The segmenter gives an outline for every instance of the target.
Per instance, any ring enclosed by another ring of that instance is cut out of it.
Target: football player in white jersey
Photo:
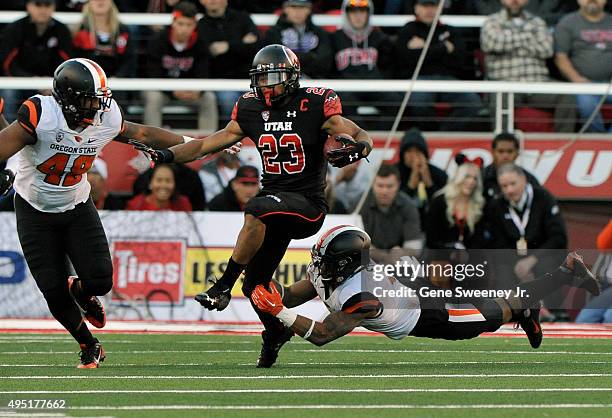
[[[147,146],[166,148],[192,139],[166,130],[125,121],[119,106],[113,98],[104,70],[94,61],[78,58],[65,61],[54,72],[52,96],[35,95],[24,102],[18,112],[18,119],[0,131],[0,163],[19,152],[18,170],[14,178],[16,219],[19,239],[30,270],[53,315],[71,334],[81,346],[79,368],[97,368],[106,355],[99,342],[91,333],[84,322],[83,317],[95,327],[102,328],[106,321],[105,309],[97,297],[108,293],[112,287],[112,263],[105,233],[96,209],[89,196],[90,186],[86,176],[95,159],[104,146],[113,140],[123,142],[135,140]],[[10,189],[14,177],[10,171],[3,169],[0,173],[0,196]],[[79,277],[68,277],[66,258],[70,261]]]
[[[470,298],[470,302],[473,306],[469,315],[459,315],[455,318],[446,298],[424,298],[417,292],[409,293],[406,286],[391,276],[376,280],[370,272],[371,262],[369,256],[370,238],[366,232],[354,226],[342,225],[333,228],[321,235],[312,250],[312,260],[308,269],[308,280],[301,280],[289,287],[283,287],[274,281],[269,284],[270,290],[261,285],[257,286],[251,296],[252,301],[258,308],[275,316],[296,333],[317,346],[323,345],[349,333],[358,326],[381,333],[392,339],[399,339],[410,336],[456,340],[474,338],[482,333],[495,331],[504,323],[517,321],[526,333],[532,348],[538,348],[542,340],[542,333],[539,321],[539,308],[527,308],[545,296],[565,285],[583,288],[594,294],[599,294],[599,284],[578,255],[570,252],[562,266],[542,278],[518,285],[525,291],[522,297],[512,296],[504,299]],[[299,315],[288,309],[302,304],[319,296],[331,313],[321,322]],[[425,284],[424,279],[413,284],[415,289]]]

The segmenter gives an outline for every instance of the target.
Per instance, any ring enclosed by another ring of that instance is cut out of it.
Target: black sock
[[[525,282],[518,285],[519,288],[526,291],[526,294],[520,298],[521,303],[524,308],[534,307],[537,302],[548,296],[563,286],[571,283],[573,279],[573,274],[563,272],[558,269],[553,272],[545,274],[543,277],[529,282]]]
[[[225,270],[219,281],[227,287],[232,288],[240,275],[246,266],[246,265],[236,263],[231,256]]]
[[[84,344],[87,346],[91,346],[99,341],[92,335],[85,322],[82,322],[80,326],[76,329],[70,331],[71,334],[79,344]]]

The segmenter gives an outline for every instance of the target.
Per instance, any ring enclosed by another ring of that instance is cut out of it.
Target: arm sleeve
[[[324,97],[323,109],[324,117],[324,121],[335,115],[342,115],[342,105],[340,97],[336,94],[334,90],[328,89]]]
[[[42,111],[41,103],[39,98],[34,96],[30,98],[23,102],[18,111],[18,123],[29,133],[36,138],[36,128],[40,119]]]
[[[371,314],[378,317],[383,311],[384,308],[382,303],[371,292],[361,292],[350,297],[342,306],[342,311],[349,314],[357,313],[362,314]]]
[[[570,27],[566,24],[567,20],[563,19],[557,25],[554,32],[554,46],[555,52],[560,53],[570,54],[572,42],[571,40],[572,36]]]

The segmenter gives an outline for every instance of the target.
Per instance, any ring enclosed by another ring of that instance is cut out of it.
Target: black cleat
[[[526,310],[522,314],[522,319],[518,320],[518,325],[523,329],[527,336],[531,346],[535,349],[539,348],[542,342],[543,334],[539,318],[540,312],[540,308],[531,308]]]
[[[276,362],[279,352],[283,345],[289,341],[294,334],[292,330],[286,327],[284,327],[283,333],[268,337],[268,331],[266,330],[262,331],[262,340],[263,338],[262,348],[257,363],[257,368],[269,368]]]
[[[77,368],[99,368],[99,363],[103,362],[105,358],[105,354],[104,350],[99,342],[97,342],[89,347],[84,344],[80,345],[81,349],[80,356],[80,362],[77,366]]]
[[[565,273],[571,273],[574,278],[571,286],[584,289],[595,296],[599,295],[601,290],[599,282],[590,270],[585,265],[582,257],[574,251],[568,254],[564,263],[559,269]]]
[[[231,299],[231,288],[217,280],[208,290],[195,296],[195,300],[199,302],[203,307],[209,310],[213,310],[222,311],[227,307]]]
[[[82,311],[88,321],[97,328],[104,328],[106,321],[106,313],[103,305],[99,299],[95,296],[89,296],[79,295],[75,288],[79,279],[75,276],[70,276],[68,279],[68,289],[70,294],[75,301],[80,310]]]

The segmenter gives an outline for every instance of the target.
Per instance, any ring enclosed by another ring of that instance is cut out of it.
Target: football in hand
[[[350,135],[346,134],[340,134],[336,135],[329,135],[325,143],[323,152],[326,159],[327,159],[327,153],[333,150],[343,148],[346,146],[340,141],[336,140],[336,136],[340,136],[354,142],[354,139]]]

